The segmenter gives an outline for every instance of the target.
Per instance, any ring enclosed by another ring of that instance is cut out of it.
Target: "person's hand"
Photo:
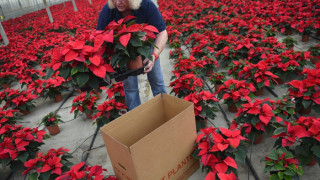
[[[144,69],[144,73],[147,73],[151,71],[154,65],[155,58],[152,54],[152,60],[150,60],[146,58],[143,62],[144,66],[145,65]]]

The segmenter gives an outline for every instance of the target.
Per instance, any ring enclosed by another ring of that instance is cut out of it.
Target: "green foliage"
[[[44,124],[46,126],[52,126],[56,125],[60,122],[64,122],[61,120],[61,116],[53,112],[50,112],[50,113],[43,117],[42,120],[39,125]]]
[[[299,44],[297,42],[293,37],[289,36],[285,38],[282,40],[282,43],[286,44],[287,47],[294,47],[292,46]]]
[[[279,180],[291,180],[292,178],[302,174],[302,169],[292,152],[288,151],[286,148],[283,147],[277,148],[272,149],[270,153],[266,157],[265,163],[266,161],[264,172],[270,172],[271,175],[270,175],[269,179],[272,180],[276,179]]]

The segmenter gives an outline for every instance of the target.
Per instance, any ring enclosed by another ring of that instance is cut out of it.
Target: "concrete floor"
[[[92,120],[87,119],[85,115],[80,116],[75,119],[72,117],[75,115],[70,113],[73,97],[77,95],[75,92],[62,106],[58,113],[58,114],[62,116],[64,123],[60,124],[61,132],[47,140],[45,140],[45,144],[41,147],[41,152],[46,152],[50,149],[63,147],[69,149],[73,156],[72,162],[76,164],[80,162],[85,155],[89,146],[96,128]],[[48,113],[56,110],[63,102],[55,103],[52,100],[39,98],[35,102],[36,108],[28,115],[23,116],[19,124],[29,127],[37,127],[41,119]],[[263,143],[253,146],[252,148],[248,147],[248,157],[251,157],[252,164],[261,180],[265,180],[268,179],[268,174],[263,174],[264,164],[261,160],[269,152],[273,145],[273,140],[266,135]],[[87,162],[92,165],[100,165],[107,169],[109,175],[113,175],[114,173],[100,132],[94,142],[93,150],[91,150]],[[164,51],[160,55],[163,74],[168,94],[171,90],[169,84],[172,73],[172,64],[169,59],[169,54],[170,50],[167,45]],[[152,94],[146,79],[146,75],[139,75],[139,82],[141,101],[144,102],[152,98]],[[303,176],[299,179],[306,180],[318,180],[320,176],[319,166],[303,167]],[[238,164],[239,169],[238,170],[240,180],[249,179],[253,180],[252,172],[248,172],[247,164]],[[295,50],[306,50],[308,46],[315,44],[320,42],[311,38],[311,41],[307,43],[301,43],[299,34],[292,36],[297,39],[299,43],[295,48]],[[221,112],[216,112],[217,117],[211,122],[217,127],[227,127],[226,123]],[[206,177],[201,171],[201,167],[187,180],[202,180]],[[0,168],[0,179],[7,179],[10,171],[8,168]],[[280,96],[284,95],[287,90],[279,86],[273,90]],[[22,173],[16,173],[8,179],[15,180],[26,179],[20,175]],[[222,105],[222,106],[227,114],[229,120],[232,120],[235,114],[228,112],[226,105]],[[273,95],[265,90],[263,96],[257,97],[263,99],[267,97],[275,99]],[[98,102],[100,105],[106,98],[106,94],[102,93],[101,98]],[[319,117],[319,113],[312,112],[311,115]],[[70,93],[70,91],[64,94],[64,100]],[[278,37],[280,41],[284,37],[280,35]],[[18,83],[12,88],[19,88]],[[40,129],[45,129],[42,125]]]

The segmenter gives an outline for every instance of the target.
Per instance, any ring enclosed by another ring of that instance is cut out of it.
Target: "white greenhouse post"
[[[90,5],[91,3],[92,5],[92,1],[90,0],[88,0]]]
[[[45,0],[43,0],[44,5],[46,9],[50,22],[53,23],[53,20],[51,12],[47,4],[47,1]]]
[[[9,42],[3,27],[0,21],[0,32],[5,45],[5,46],[9,44]]]
[[[72,0],[72,2],[75,12],[79,11],[78,10],[76,5],[75,0]]]

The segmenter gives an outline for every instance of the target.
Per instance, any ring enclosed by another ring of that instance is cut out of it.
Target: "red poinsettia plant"
[[[278,82],[275,80],[279,78],[279,77],[273,74],[270,70],[273,67],[267,63],[268,62],[261,60],[263,61],[260,61],[256,64],[248,63],[246,67],[239,71],[238,77],[241,77],[239,78],[245,80],[248,82],[252,82],[257,90],[258,90],[266,86],[267,87],[273,87],[273,84]]]
[[[286,79],[287,77],[291,77],[295,75],[297,70],[299,71],[303,69],[303,68],[306,64],[308,58],[309,60],[310,56],[310,52],[303,52],[289,51],[287,50],[279,54],[273,53],[265,53],[261,55],[262,59],[266,61],[266,62],[273,67],[270,70],[272,73],[282,78],[282,79]]]
[[[6,124],[16,124],[16,122],[18,119],[17,114],[18,110],[13,110],[7,109],[9,110],[5,110],[1,108],[0,109],[0,122],[1,126],[5,125]]]
[[[35,157],[37,151],[39,151],[39,147],[44,144],[43,141],[44,139],[48,138],[45,131],[41,130],[38,130],[38,128],[25,128],[20,125],[19,126],[6,124],[6,125],[1,126],[0,131],[0,162],[4,165],[8,165],[14,172],[20,169],[24,169],[24,162]]]
[[[158,30],[153,26],[146,24],[136,24],[133,16],[128,16],[116,22],[112,20],[103,31],[96,31],[86,35],[84,39],[80,39],[69,43],[62,49],[54,49],[52,57],[52,61],[48,66],[52,68],[49,71],[49,75],[56,71],[59,71],[61,76],[65,79],[72,78],[76,84],[80,87],[87,85],[95,89],[97,89],[99,85],[99,80],[103,79],[109,81],[108,73],[114,72],[114,68],[117,68],[125,66],[127,61],[136,59],[140,55],[151,59],[150,50],[154,43],[153,42],[156,37],[154,33],[158,33]]]
[[[197,137],[195,145],[196,148],[193,154],[194,158],[200,159],[203,165],[203,169],[207,174],[206,179],[218,179],[225,180],[223,179],[237,180],[237,169],[238,167],[235,161],[236,160],[242,163],[246,162],[245,161],[246,148],[242,142],[247,139],[240,135],[240,130],[232,130],[221,127],[219,129],[210,127],[209,128],[201,129],[201,133]]]
[[[294,122],[285,122],[286,127],[278,127],[274,132],[273,138],[280,138],[276,142],[275,146],[278,147],[284,146],[283,147],[291,146],[294,148],[301,166],[307,164],[314,158],[320,164],[320,153],[319,155],[320,149],[320,118],[311,117],[307,117],[301,116]]]
[[[295,101],[296,111],[298,111],[301,113],[306,113],[308,112],[303,112],[304,110],[302,109],[307,109],[313,107],[317,111],[320,107],[320,75],[319,71],[317,75],[310,71],[311,74],[307,74],[307,75],[306,79],[300,80],[292,80],[291,82],[287,83],[288,91],[288,96]],[[317,73],[318,69],[314,71]]]
[[[173,91],[175,95],[180,98],[183,98],[188,95],[192,92],[200,91],[203,86],[203,80],[199,78],[194,74],[190,73],[192,74],[186,74],[179,77],[175,77],[178,78],[174,81],[172,83],[171,81],[169,86],[173,88],[171,92],[172,93]]]
[[[294,102],[289,99],[285,97],[282,97],[273,102],[273,103],[271,102],[275,108],[274,110],[273,108],[273,112],[275,116],[282,119],[283,120],[279,122],[286,121],[292,121],[292,119],[295,114],[295,106]]]
[[[97,102],[97,94],[93,91],[89,91],[91,92],[83,92],[78,96],[77,96],[73,99],[72,106],[70,113],[74,112],[74,118],[76,118],[77,117],[79,112],[82,112],[88,115],[89,118],[96,109],[97,104],[96,100]]]
[[[196,122],[196,126],[198,131],[201,129],[206,127],[206,124],[209,119],[212,120],[216,117],[215,112],[219,111],[218,103],[218,99],[214,97],[214,95],[207,91],[200,91],[202,92],[197,92],[191,93],[185,97],[184,96],[184,100],[194,103],[194,107]]]
[[[98,105],[94,116],[93,115],[92,119],[95,119],[98,126],[98,127],[102,127],[105,123],[106,124],[119,117],[126,112],[127,106],[123,104],[118,102],[114,99],[109,99],[111,100],[106,101],[102,104]]]
[[[118,83],[113,83],[106,91],[107,94],[109,99],[115,98],[116,102],[121,102],[121,101],[124,97],[125,95],[123,87],[123,82],[116,82]]]
[[[134,16],[129,15],[124,18],[117,21],[113,21],[108,24],[104,31],[98,31],[97,34],[101,33],[101,35],[97,35],[95,41],[99,42],[97,46],[102,42],[107,39],[111,41],[112,45],[110,43],[108,47],[113,47],[114,51],[112,52],[110,62],[113,67],[123,67],[127,62],[131,60],[135,60],[140,55],[152,60],[150,53],[151,48],[155,46],[153,42],[156,37],[155,33],[159,33],[157,29],[154,26],[146,24],[137,24]],[[105,37],[108,36],[108,38]]]
[[[22,173],[22,175],[26,175],[27,173],[31,174],[29,176],[30,179],[41,179],[45,180],[54,179],[61,175],[63,173],[68,171],[72,165],[72,164],[68,159],[72,158],[72,157],[69,153],[68,154],[69,150],[64,148],[61,148],[57,149],[51,149],[46,153],[45,154],[41,152],[37,153],[36,157],[25,162],[24,165],[27,169]]]
[[[224,72],[214,72],[209,76],[209,80],[212,84],[216,85],[220,85],[225,84],[223,83],[227,80],[226,77],[226,73]]]
[[[270,178],[268,179],[287,179],[298,178],[298,175],[302,175],[302,168],[298,160],[291,151],[287,150],[284,146],[279,148],[273,148],[270,153],[266,156],[265,157],[265,163],[264,173],[269,172],[270,174]]]
[[[245,83],[245,80],[243,80],[239,81],[234,79],[230,79],[226,81],[225,82],[219,89],[216,93],[217,94],[219,99],[223,99],[225,101],[222,101],[230,107],[234,104],[238,109],[242,104],[252,101],[250,100],[254,97],[253,93],[256,90],[253,84],[251,83]]]
[[[103,180],[117,180],[117,178],[113,176],[104,177],[106,176],[102,174],[106,171],[108,170],[104,169],[100,166],[96,165],[91,167],[92,166],[85,165],[85,162],[82,162],[72,166],[70,170],[64,173],[60,176],[55,179],[58,180],[78,180],[82,179],[91,180],[98,180],[96,179]]]
[[[50,99],[54,99],[55,96],[62,93],[63,92],[67,90],[68,85],[65,81],[65,79],[59,76],[55,76],[42,82],[43,92],[42,90],[43,96],[43,97],[47,98],[48,96]]]
[[[0,100],[1,104],[4,100],[5,101],[5,105],[2,107],[5,109],[11,108],[12,109],[23,111],[29,111],[33,109],[35,107],[33,103],[33,100],[37,98],[37,95],[32,94],[31,91],[32,90],[22,91],[18,89],[17,90],[11,89],[7,89],[1,92],[0,93]]]
[[[273,122],[280,122],[283,120],[279,117],[275,116],[274,112],[275,106],[272,104],[275,102],[268,99],[261,100],[256,98],[254,102],[251,101],[241,105],[243,106],[239,108],[234,120],[233,121],[233,127],[231,128],[240,127],[242,135],[243,135],[253,142],[257,139],[258,136],[263,134],[267,129],[272,130],[273,128],[271,124]]]

